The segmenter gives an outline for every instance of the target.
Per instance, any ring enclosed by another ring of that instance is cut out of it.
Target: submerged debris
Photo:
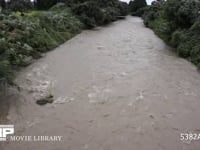
[[[49,103],[51,103],[49,104],[53,103],[54,99],[54,96],[52,95],[50,95],[46,97],[38,100],[35,102],[39,105],[45,105]]]

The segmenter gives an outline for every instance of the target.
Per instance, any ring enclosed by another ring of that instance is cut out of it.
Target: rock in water
[[[53,103],[54,100],[52,95],[48,95],[50,96],[37,100],[36,103],[39,105],[45,105],[49,103]]]

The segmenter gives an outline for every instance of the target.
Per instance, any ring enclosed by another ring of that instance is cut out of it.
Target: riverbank
[[[1,121],[1,124],[9,124],[15,126],[15,134],[12,136],[62,136],[62,142],[0,142],[0,150],[55,150],[59,149],[80,150],[84,149],[91,150],[133,150],[133,148],[140,150],[198,150],[200,146],[200,141],[181,141],[180,134],[188,132],[195,133],[199,133],[200,95],[200,77],[195,66],[186,60],[179,57],[160,39],[149,29],[144,26],[143,22],[140,18],[132,17],[128,17],[124,20],[117,21],[105,27],[99,27],[94,30],[86,30],[71,39],[21,71],[16,78],[17,83],[21,86],[21,91],[18,96],[12,96],[5,98],[6,102],[10,102],[10,106],[6,117],[7,121]],[[50,82],[52,84],[55,101],[51,104],[40,106],[34,103],[39,97],[49,92]],[[5,114],[2,108],[5,105],[0,105],[0,109]]]
[[[145,25],[150,28],[162,39],[169,45],[175,48],[176,51],[178,55],[182,57],[187,59],[193,63],[198,67],[200,67],[200,19],[199,15],[200,9],[200,2],[195,0],[186,1],[184,0],[170,0],[166,1],[161,1],[153,2],[151,6],[146,7],[145,13],[143,17]]]
[[[16,13],[11,13],[13,14],[7,15],[1,14],[0,23],[1,32],[0,47],[0,66],[1,70],[0,77],[0,84],[13,84],[13,71],[18,70],[19,67],[27,66],[31,63],[33,59],[37,59],[42,57],[42,53],[44,53],[55,48],[59,45],[73,37],[75,35],[81,32],[82,28],[81,22],[71,13],[70,9],[66,8],[67,9],[55,10],[54,9],[47,11],[33,11],[26,13],[22,16]]]
[[[69,8],[66,4],[59,3],[50,9],[45,11],[37,10],[30,11],[22,13],[16,12],[11,12],[8,14],[0,13],[0,88],[3,89],[7,84],[10,85],[16,84],[13,81],[15,72],[20,68],[31,64],[34,59],[37,59],[42,57],[44,53],[53,49],[70,39],[75,35],[81,32],[82,30],[90,28],[90,29],[100,25],[104,25],[117,20],[119,16],[126,15],[126,7],[120,7],[125,4],[117,1],[110,6],[105,5],[100,7],[99,4],[93,1],[86,1],[86,2],[75,4]]]

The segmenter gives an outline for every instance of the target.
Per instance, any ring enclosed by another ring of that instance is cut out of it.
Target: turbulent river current
[[[48,53],[44,57],[18,73],[16,80],[21,89],[21,93],[13,91],[7,93],[5,97],[1,97],[1,124],[12,124],[15,128],[15,136],[62,136],[62,141],[41,142],[37,141],[27,142],[22,141],[14,142],[0,142],[0,150],[199,150],[200,146],[200,140],[185,141],[181,141],[181,133],[200,133],[200,75],[195,66],[186,60],[178,57],[173,50],[165,44],[149,29],[144,26],[140,18],[128,17],[124,20],[118,21],[107,26],[97,28],[93,30],[87,30],[83,32],[54,50]],[[54,102],[43,106],[37,105],[35,101],[50,94],[54,95]]]

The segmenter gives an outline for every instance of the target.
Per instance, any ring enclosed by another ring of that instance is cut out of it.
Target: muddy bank
[[[171,149],[182,150],[198,150],[200,144],[198,141],[190,142],[184,142],[180,141],[180,133],[189,132],[199,132],[200,128],[200,122],[199,118],[200,110],[200,95],[199,91],[200,87],[200,77],[195,67],[190,63],[183,59],[179,58],[150,30],[144,27],[141,19],[132,17],[126,19],[105,27],[98,28],[92,31],[85,31],[46,55],[46,56],[23,71],[18,76],[17,81],[22,90],[18,98],[9,97],[9,101],[18,101],[11,104],[6,116],[7,119],[6,124],[15,124],[15,135],[58,135],[63,136],[63,141],[50,143],[46,142],[11,142],[1,145],[1,150],[15,150],[19,149],[42,150],[46,149],[51,150],[75,150],[79,149],[98,150],[133,150],[133,148],[139,150],[167,150]],[[36,100],[50,93],[51,90],[55,99],[54,103],[43,106],[42,107],[35,104]]]

